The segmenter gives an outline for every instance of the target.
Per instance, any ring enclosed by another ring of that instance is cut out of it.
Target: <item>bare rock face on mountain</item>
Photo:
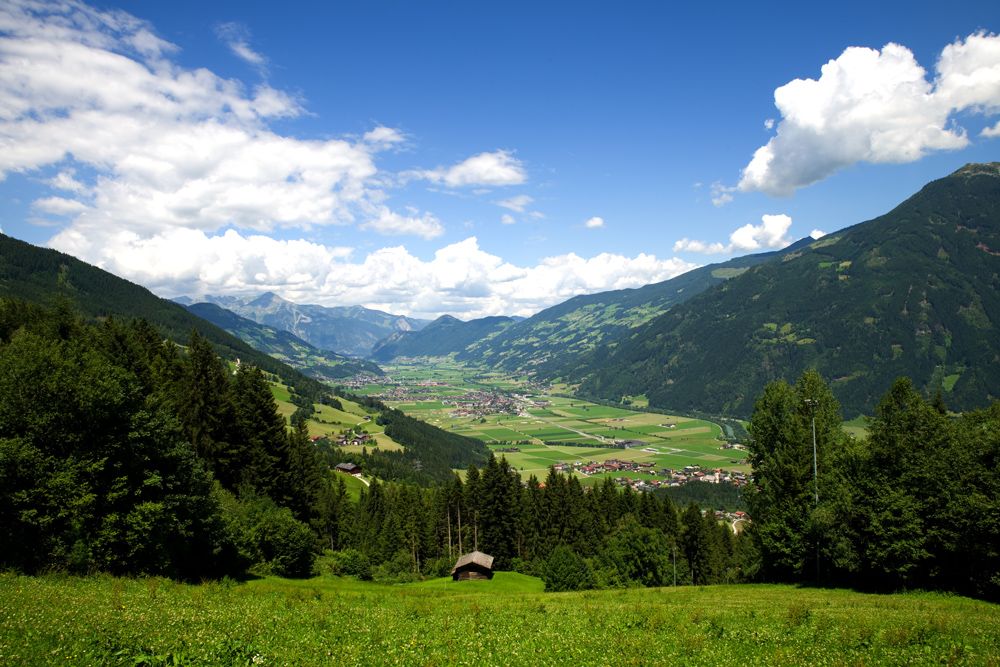
[[[220,306],[250,320],[281,330],[289,332],[318,348],[346,355],[362,357],[368,356],[377,342],[394,333],[405,331],[415,331],[424,327],[428,321],[387,313],[358,306],[342,307],[327,307],[316,305],[302,305],[285,300],[275,294],[269,292],[261,295],[247,298],[220,296],[206,296],[203,300]]]

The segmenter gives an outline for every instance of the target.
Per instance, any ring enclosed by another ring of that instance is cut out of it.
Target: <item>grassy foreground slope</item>
[[[551,594],[524,591],[524,583],[502,573],[492,582],[470,586],[443,581],[404,586],[388,586],[324,577],[301,581],[267,579],[244,584],[184,585],[160,579],[133,579],[0,576],[0,664],[227,665],[412,664],[416,665],[657,664],[714,665],[779,664],[1000,664],[1000,607],[963,598],[919,593],[885,596],[769,585],[690,587]]]

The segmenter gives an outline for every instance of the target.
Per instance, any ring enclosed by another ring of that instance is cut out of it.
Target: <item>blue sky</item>
[[[694,266],[778,247],[814,232],[830,232],[886,212],[926,183],[969,162],[1000,160],[1000,13],[991,2],[953,2],[934,11],[905,3],[718,5],[677,9],[668,3],[366,2],[345,3],[125,2],[115,5],[11,0],[0,5],[0,185],[0,226],[7,234],[74,254],[167,296],[274,291],[296,301],[339,305],[360,304],[415,316],[529,314],[577,294],[662,281]]]

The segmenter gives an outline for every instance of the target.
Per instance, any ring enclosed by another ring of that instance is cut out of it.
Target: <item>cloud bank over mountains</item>
[[[532,181],[552,179],[556,169],[509,146],[477,146],[424,161],[410,152],[415,140],[398,128],[374,123],[355,134],[300,135],[284,128],[311,115],[303,98],[269,85],[270,58],[255,47],[250,27],[236,22],[216,24],[213,32],[229,56],[258,74],[257,84],[224,77],[206,68],[180,65],[180,48],[158,36],[153,25],[121,10],[100,10],[77,0],[5,0],[0,13],[0,180],[16,175],[29,183],[28,220],[51,231],[49,245],[148,286],[164,296],[274,292],[292,300],[333,305],[359,304],[423,318],[448,313],[465,318],[499,314],[528,315],[580,293],[639,286],[671,278],[697,265],[685,259],[603,252],[586,258],[571,252],[516,263],[499,256],[465,228],[494,224],[512,238],[535,225],[533,240],[560,233],[550,210],[555,191]],[[737,185],[711,184],[711,204],[726,207],[741,190],[786,195],[856,162],[906,162],[932,151],[960,148],[972,140],[954,119],[957,112],[984,117],[1000,113],[1000,37],[977,32],[943,49],[932,81],[907,48],[892,43],[879,50],[852,47],[823,67],[819,79],[794,80],[774,92],[780,118],[765,125],[775,135],[756,152]],[[734,219],[728,242],[682,238],[672,246],[675,253],[734,253],[780,248],[788,243],[792,218],[776,212],[756,224]],[[608,206],[586,211],[558,222],[599,253],[629,222]],[[417,188],[483,204],[478,219],[454,218],[404,200]],[[985,138],[1000,136],[1000,123],[989,122],[978,134]]]

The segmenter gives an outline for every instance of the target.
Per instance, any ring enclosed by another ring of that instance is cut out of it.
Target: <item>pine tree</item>
[[[868,443],[870,475],[862,480],[858,503],[864,527],[862,534],[862,566],[869,581],[876,585],[894,588],[902,586],[925,585],[932,563],[931,549],[936,526],[929,518],[935,511],[935,505],[941,501],[940,484],[948,473],[948,464],[939,455],[952,449],[951,431],[946,417],[923,399],[908,379],[900,378],[881,400],[871,421]]]
[[[479,524],[481,549],[495,557],[494,567],[501,570],[509,568],[516,553],[516,533],[519,490],[519,481],[503,456],[499,462],[492,455],[481,477],[481,506],[479,516]]]
[[[692,584],[698,585],[714,583],[719,563],[719,557],[714,530],[695,504],[691,503],[682,514],[681,518],[682,530],[680,538],[680,546],[688,564]],[[714,513],[710,521],[714,525]]]
[[[283,467],[282,452],[287,446],[285,421],[278,411],[270,386],[259,369],[244,363],[237,371],[231,386],[235,426],[232,468],[224,477],[238,486],[248,485],[280,501],[279,489],[288,485],[283,478],[290,472]]]
[[[226,488],[233,488],[238,481],[236,461],[238,455],[232,444],[231,439],[235,431],[235,411],[231,399],[227,372],[221,360],[217,357],[208,341],[195,331],[191,337],[184,366],[184,375],[177,398],[178,413],[190,442]]]
[[[287,433],[283,461],[286,473],[280,476],[285,486],[275,490],[275,500],[289,508],[299,521],[308,522],[315,518],[315,510],[324,480],[323,465],[316,450],[311,441],[306,423],[301,421]]]
[[[767,577],[782,580],[792,580],[815,575],[820,536],[814,527],[819,524],[813,515],[820,507],[819,493],[831,471],[828,463],[844,442],[838,403],[817,372],[808,371],[802,375],[794,388],[782,381],[769,384],[756,404],[748,429],[750,436],[750,461],[753,466],[753,481],[745,496],[753,520],[752,534],[757,541],[762,558],[764,572]],[[812,428],[815,422],[816,456],[814,460]]]

